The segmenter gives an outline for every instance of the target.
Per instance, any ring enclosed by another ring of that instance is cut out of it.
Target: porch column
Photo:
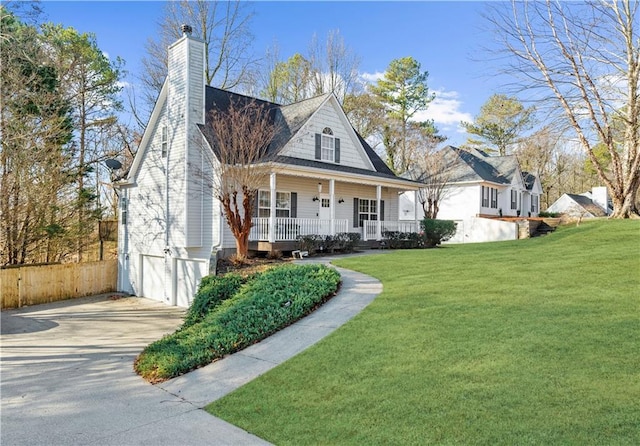
[[[269,221],[268,240],[270,243],[274,243],[276,238],[276,173],[270,173],[270,214]]]
[[[335,180],[330,178],[329,184],[330,206],[330,235],[335,235]]]
[[[418,202],[419,204],[419,190],[415,190],[414,193],[414,208],[415,232],[418,233],[420,232],[420,228],[418,215],[419,209]]]
[[[382,234],[381,205],[381,186],[377,184],[376,189],[376,199],[377,205],[376,203],[377,215],[377,225],[376,238],[379,242],[382,238]]]

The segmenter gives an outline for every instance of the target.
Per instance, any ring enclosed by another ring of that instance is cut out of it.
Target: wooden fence
[[[36,266],[13,267],[0,270],[0,305],[2,309],[33,305],[115,291],[117,286],[117,274],[118,268],[117,259],[95,262]]]

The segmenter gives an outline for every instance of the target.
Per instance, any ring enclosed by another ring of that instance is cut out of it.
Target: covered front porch
[[[287,250],[301,236],[311,235],[332,236],[342,233],[358,233],[363,241],[381,241],[384,231],[416,232],[419,227],[418,221],[398,221],[399,194],[408,190],[416,191],[418,187],[416,183],[404,180],[352,175],[340,172],[319,171],[314,172],[275,172],[270,174],[268,187],[259,189],[256,200],[256,210],[249,239],[253,248],[261,251],[274,249]]]

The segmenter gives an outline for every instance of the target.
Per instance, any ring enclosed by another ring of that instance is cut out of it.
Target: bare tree
[[[236,259],[243,262],[248,256],[248,244],[258,187],[266,185],[273,168],[270,162],[269,147],[277,133],[278,125],[276,124],[275,111],[262,102],[247,99],[246,101],[232,100],[226,110],[212,110],[211,115],[211,124],[207,130],[213,143],[213,151],[215,156],[212,160],[213,173],[212,178],[214,194],[221,203],[226,221],[236,240]]]
[[[359,86],[358,80],[359,76],[358,70],[360,61],[355,52],[345,44],[339,30],[330,30],[327,35],[326,42],[323,47],[314,33],[309,49],[309,58],[313,71],[312,81],[314,94],[318,95],[330,92],[334,93],[338,100],[343,103],[347,95],[356,92]]]
[[[584,3],[572,3],[548,0],[520,2],[513,0],[509,9],[499,5],[493,8],[488,18],[499,36],[500,42],[509,56],[507,71],[523,80],[519,83],[531,94],[540,93],[537,99],[561,111],[596,170],[599,178],[608,188],[614,207],[613,218],[627,218],[640,216],[635,204],[640,181],[640,102],[639,91],[640,65],[640,41],[637,28],[640,3],[632,0],[597,0]],[[611,160],[611,175],[607,173],[593,150],[600,143],[605,144]],[[623,138],[616,138],[615,120],[621,121]]]
[[[554,163],[560,150],[559,144],[561,140],[561,133],[555,130],[552,126],[548,125],[538,130],[531,135],[521,140],[518,146],[515,150],[515,154],[522,169],[535,175],[539,180],[544,193],[543,198],[543,204],[545,208],[550,205],[549,196],[555,185],[554,183],[557,179],[553,178],[554,167]]]
[[[417,174],[414,179],[424,184],[419,190],[417,198],[423,209],[425,218],[430,219],[436,219],[441,202],[446,196],[447,186],[451,178],[451,163],[446,156],[447,152],[443,150],[436,150],[433,146],[420,154],[414,161],[414,170]]]
[[[158,24],[158,32],[155,38],[149,39],[146,46],[147,56],[142,59],[144,70],[141,78],[144,88],[144,100],[150,107],[155,102],[167,75],[167,47],[181,36],[180,25],[185,24],[192,26],[194,34],[205,42],[205,78],[207,85],[215,86],[224,89],[234,88],[246,81],[251,67],[254,62],[250,48],[253,38],[248,27],[253,14],[247,10],[247,3],[237,0],[231,1],[181,0],[166,2],[164,18]]]

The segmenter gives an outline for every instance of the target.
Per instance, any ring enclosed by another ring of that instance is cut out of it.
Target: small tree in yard
[[[457,226],[456,222],[449,220],[439,220],[426,218],[421,222],[421,226],[424,233],[425,247],[430,248],[435,247],[441,244],[441,242],[446,241],[455,235]]]
[[[417,198],[422,206],[425,218],[430,219],[436,219],[441,201],[446,197],[446,187],[451,178],[451,167],[445,156],[446,151],[432,151],[423,152],[416,161],[416,165],[420,173],[415,180],[425,183],[418,192]]]
[[[213,162],[213,187],[216,198],[221,202],[226,221],[236,240],[236,257],[238,261],[246,260],[248,253],[248,244],[257,189],[266,183],[272,170],[269,160],[268,148],[277,132],[273,111],[258,101],[252,100],[240,102],[232,100],[226,110],[215,110],[211,112],[211,124],[209,130],[213,140],[215,158]]]

